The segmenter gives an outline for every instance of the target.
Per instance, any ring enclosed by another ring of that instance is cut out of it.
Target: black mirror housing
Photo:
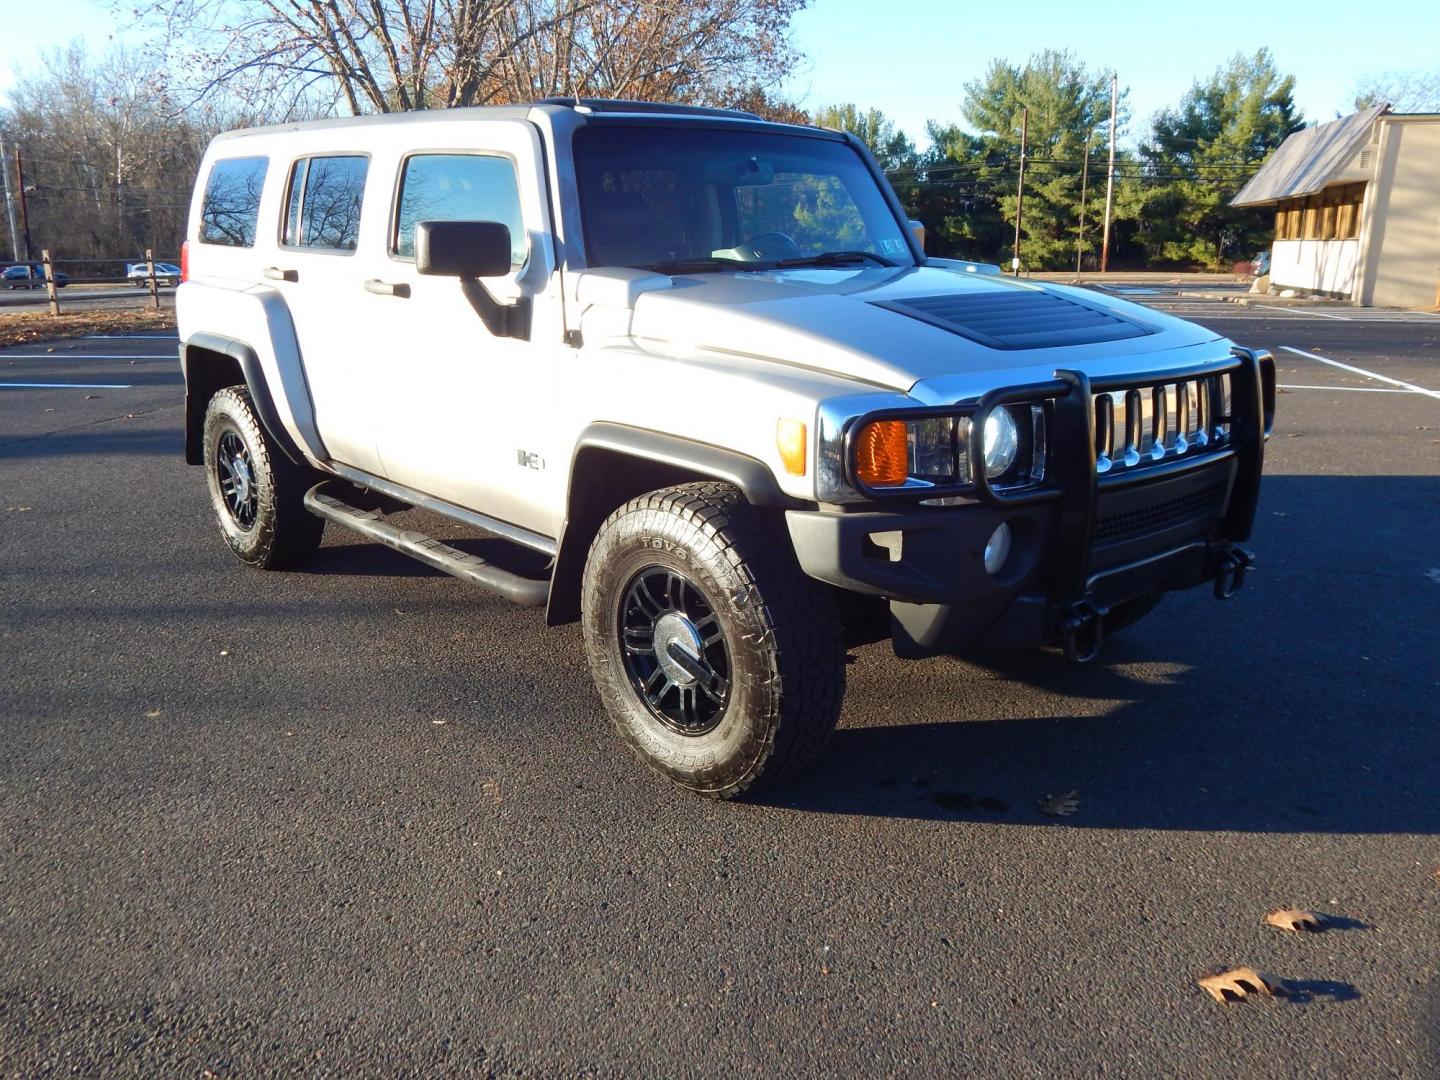
[[[491,221],[420,221],[415,226],[415,252],[417,272],[422,275],[467,278],[499,277],[509,274],[512,268],[512,248],[510,231],[507,225]]]

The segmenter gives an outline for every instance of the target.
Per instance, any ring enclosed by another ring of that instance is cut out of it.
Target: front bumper
[[[787,524],[800,565],[808,575],[844,589],[886,598],[891,606],[893,647],[903,657],[958,651],[980,643],[1001,648],[1035,648],[1061,638],[1072,655],[1083,659],[1098,648],[1105,613],[1119,604],[1154,593],[1216,582],[1216,595],[1233,594],[1251,560],[1240,546],[1250,535],[1258,497],[1265,441],[1273,414],[1274,382],[1269,356],[1237,349],[1232,369],[1231,440],[1221,451],[1174,461],[1136,474],[1103,476],[1097,473],[1092,395],[1157,376],[1139,375],[1092,386],[1086,378],[1066,372],[1071,388],[1055,399],[1051,481],[1045,492],[1016,498],[980,485],[974,501],[959,506],[787,512]],[[982,559],[986,543],[1001,522],[1012,528],[1013,551],[998,576],[987,573]],[[1005,388],[986,399],[1017,400],[1025,388]]]

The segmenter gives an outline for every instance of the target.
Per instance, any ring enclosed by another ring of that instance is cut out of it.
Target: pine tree
[[[1154,119],[1151,139],[1140,152],[1157,178],[1146,191],[1145,215],[1153,224],[1146,242],[1153,259],[1223,265],[1228,259],[1248,256],[1268,242],[1271,226],[1267,212],[1232,208],[1229,204],[1234,195],[1287,136],[1305,125],[1293,100],[1294,78],[1280,75],[1267,48],[1248,56],[1238,53],[1205,80],[1195,82],[1176,108],[1163,110]]]

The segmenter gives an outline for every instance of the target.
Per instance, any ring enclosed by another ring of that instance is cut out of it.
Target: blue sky
[[[927,118],[959,122],[964,83],[981,75],[995,56],[1019,62],[1044,48],[1068,49],[1095,70],[1117,69],[1122,87],[1128,88],[1134,130],[1158,109],[1177,102],[1197,76],[1207,75],[1232,54],[1270,47],[1281,72],[1296,76],[1296,99],[1307,119],[1325,121],[1352,111],[1356,78],[1382,70],[1413,70],[1440,67],[1440,3],[1435,0],[1391,0],[1373,9],[1326,0],[1298,4],[1248,3],[1082,3],[1047,0],[965,2],[961,0],[815,0],[793,23],[795,40],[809,59],[785,89],[806,108],[847,101],[882,109],[914,138],[921,138]]]
[[[1135,130],[1157,109],[1176,102],[1197,76],[1206,75],[1232,53],[1270,47],[1282,71],[1296,75],[1298,101],[1307,119],[1324,121],[1350,111],[1356,79],[1381,70],[1415,70],[1440,65],[1440,3],[1435,0],[1389,0],[1381,17],[1372,18],[1352,4],[1317,0],[1303,5],[1126,3],[1109,5],[1041,0],[966,3],[962,0],[815,0],[794,21],[794,39],[808,58],[783,90],[806,107],[845,102],[881,108],[914,138],[921,138],[927,118],[959,121],[964,82],[980,76],[993,56],[1019,61],[1044,47],[1066,48],[1099,72],[1115,66],[1129,92]],[[14,0],[0,44],[0,96],[11,82],[13,64],[33,65],[38,52],[83,35],[97,52],[107,46],[116,29],[107,0],[68,0],[35,4]]]

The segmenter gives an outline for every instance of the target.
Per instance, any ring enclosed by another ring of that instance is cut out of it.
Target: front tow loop
[[[1219,600],[1225,600],[1234,596],[1244,584],[1247,571],[1253,566],[1255,558],[1252,552],[1238,546],[1232,546],[1218,556],[1216,575],[1214,581],[1214,597]]]
[[[1100,654],[1104,637],[1104,612],[1089,601],[1082,600],[1068,606],[1060,619],[1060,629],[1065,655],[1071,663],[1082,664],[1092,662]]]

